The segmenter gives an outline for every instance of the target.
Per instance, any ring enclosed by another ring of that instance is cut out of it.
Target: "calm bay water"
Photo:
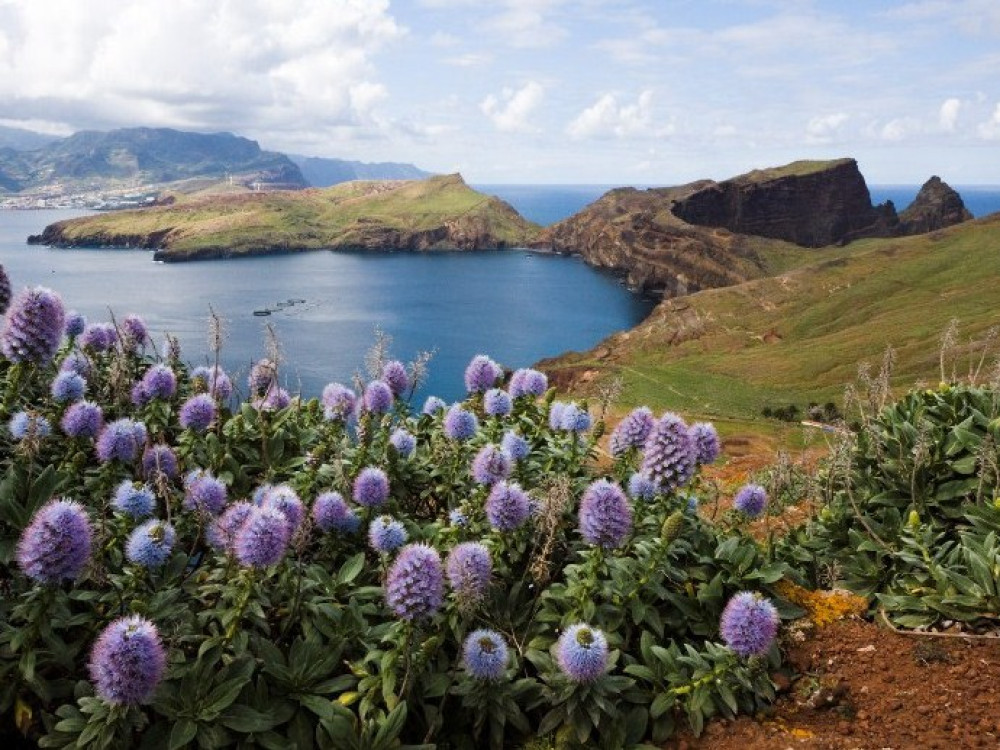
[[[462,372],[473,355],[484,352],[513,369],[568,350],[588,348],[610,333],[634,326],[648,314],[654,303],[629,292],[613,277],[590,268],[577,259],[521,251],[417,254],[402,253],[380,254],[313,252],[303,254],[172,264],[154,263],[148,250],[63,250],[25,245],[25,238],[55,220],[78,214],[66,211],[0,211],[0,258],[15,289],[39,283],[60,292],[68,308],[77,309],[93,321],[109,319],[109,307],[118,318],[133,312],[141,314],[160,342],[165,331],[180,337],[185,360],[198,365],[208,360],[207,325],[209,305],[229,323],[223,361],[228,370],[243,376],[254,359],[264,355],[264,324],[272,324],[283,348],[287,386],[313,397],[331,380],[349,383],[353,373],[363,370],[365,352],[372,346],[376,325],[393,338],[392,355],[405,361],[425,350],[437,350],[430,364],[430,379],[423,391],[454,400],[463,395]],[[256,318],[252,311],[292,299],[305,301]]]

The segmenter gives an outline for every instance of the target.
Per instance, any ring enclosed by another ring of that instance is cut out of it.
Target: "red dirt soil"
[[[856,618],[838,621],[807,633],[806,641],[788,647],[788,664],[794,674],[778,701],[766,717],[740,717],[734,721],[720,720],[710,722],[701,738],[682,736],[665,746],[669,750],[740,750],[800,748],[823,750],[923,750],[927,748],[1000,748],[1000,639],[974,640],[906,635]],[[777,683],[789,682],[779,675]]]

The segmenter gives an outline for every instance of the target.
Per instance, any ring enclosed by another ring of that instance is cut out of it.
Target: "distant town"
[[[67,190],[59,185],[53,185],[44,189],[0,198],[0,210],[70,209],[93,210],[113,210],[133,208],[152,205],[160,195],[160,190],[155,188],[132,188],[113,190],[106,187],[89,191]]]

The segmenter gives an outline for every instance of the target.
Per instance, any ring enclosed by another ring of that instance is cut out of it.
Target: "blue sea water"
[[[364,355],[373,343],[376,326],[393,338],[392,355],[409,361],[422,351],[436,351],[430,365],[430,380],[420,395],[434,393],[450,400],[463,396],[462,375],[465,366],[476,353],[486,353],[513,369],[568,350],[589,348],[610,333],[634,326],[648,314],[654,302],[629,292],[614,276],[594,270],[577,259],[522,251],[458,253],[343,253],[323,252],[172,264],[154,263],[150,251],[66,249],[27,246],[24,239],[49,223],[75,214],[64,211],[0,211],[0,258],[15,288],[39,283],[59,291],[66,304],[96,321],[135,312],[143,316],[159,341],[166,331],[180,337],[185,360],[195,364],[206,363],[209,353],[207,334],[210,305],[227,323],[228,336],[223,353],[224,366],[244,379],[252,361],[265,355],[264,325],[272,325],[284,351],[286,384],[294,391],[315,397],[328,381],[350,382],[354,373],[364,370]],[[275,308],[270,317],[254,317],[254,309]],[[305,301],[278,309],[277,302]]]
[[[955,190],[959,192],[967,209],[977,218],[1000,211],[1000,186],[976,185],[951,185]],[[902,211],[911,203],[920,189],[920,185],[873,185],[868,187],[873,203],[881,203],[887,200],[892,200],[897,211]]]

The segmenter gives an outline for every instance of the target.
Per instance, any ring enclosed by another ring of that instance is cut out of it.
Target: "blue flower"
[[[383,505],[389,497],[390,488],[388,478],[384,471],[376,467],[369,466],[363,469],[354,480],[353,487],[353,498],[356,503],[365,507],[377,507]]]
[[[746,484],[738,491],[733,503],[733,507],[750,518],[756,518],[762,515],[767,506],[768,499],[767,494],[764,488],[755,484]]]
[[[435,396],[429,396],[424,403],[422,410],[422,414],[427,415],[433,415],[447,407],[446,403],[441,399]]]
[[[390,516],[385,515],[374,518],[369,527],[368,537],[370,546],[379,553],[388,553],[400,547],[406,543],[408,536],[403,524]]]
[[[83,376],[71,371],[63,371],[56,376],[51,385],[51,393],[54,400],[59,403],[74,402],[80,400],[85,392],[87,383]]]
[[[175,530],[169,523],[156,519],[150,519],[135,529],[129,536],[126,546],[126,555],[129,561],[147,568],[154,568],[162,566],[170,556],[176,537]]]
[[[416,447],[416,438],[410,433],[402,428],[398,428],[391,434],[389,442],[401,457],[408,458],[412,456]]]
[[[148,486],[136,483],[126,478],[117,486],[112,501],[112,507],[119,511],[137,519],[151,515],[155,507],[155,497]]]
[[[608,655],[608,644],[603,632],[584,623],[577,623],[567,628],[559,638],[556,645],[556,661],[561,670],[570,680],[580,683],[593,682],[603,675],[607,667]]]
[[[493,388],[487,391],[484,396],[484,410],[487,415],[494,416],[505,416],[511,413],[512,409],[512,401],[510,396],[507,392],[500,389]]]
[[[335,531],[342,533],[354,533],[359,528],[361,520],[354,511],[347,504],[338,492],[324,492],[316,498],[312,511],[313,520],[319,528],[326,532]]]
[[[486,355],[476,355],[470,362],[465,371],[464,379],[466,388],[469,393],[483,393],[493,387],[503,374],[502,368]]]
[[[501,441],[501,447],[513,460],[519,461],[527,457],[530,451],[530,446],[527,440],[514,431],[509,430],[505,432]]]
[[[777,635],[779,620],[777,611],[772,603],[758,594],[750,592],[740,592],[732,597],[725,607],[720,620],[720,633],[727,646],[741,657],[766,654]]]
[[[472,437],[478,429],[478,420],[474,414],[462,408],[456,404],[450,408],[446,415],[444,422],[444,432],[447,437],[456,440],[463,441]]]
[[[508,661],[508,648],[502,636],[494,630],[480,629],[470,633],[464,641],[463,650],[463,664],[468,672],[476,679],[486,681],[495,681],[501,679],[505,673]]]

